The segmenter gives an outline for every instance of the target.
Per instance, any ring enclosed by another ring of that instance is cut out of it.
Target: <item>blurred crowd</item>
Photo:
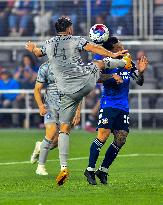
[[[87,29],[87,22],[91,21],[91,25],[96,23],[100,23],[108,25],[111,33],[119,35],[133,35],[135,31],[134,30],[134,8],[137,10],[136,5],[133,7],[134,0],[90,0],[91,5],[90,6],[87,0],[75,0],[71,1],[67,0],[25,0],[7,0],[5,1],[0,1],[0,36],[10,36],[14,37],[23,36],[27,36],[54,35],[55,33],[54,27],[53,25],[57,18],[61,16],[67,16],[71,18],[74,25],[75,30],[76,34],[82,35],[86,35]],[[163,26],[163,14],[162,10],[163,6],[163,0],[154,0],[153,11],[153,34],[163,35],[162,24]],[[87,15],[89,10],[91,15]],[[148,19],[151,17],[149,12]],[[147,23],[150,24],[151,20]],[[149,5],[146,7],[150,7]]]
[[[12,69],[8,68],[0,67],[0,90],[30,89],[34,89],[38,69],[41,62],[37,61],[34,56],[29,53],[25,53],[22,57],[21,62],[16,62],[16,66]],[[89,94],[85,100],[85,109],[91,109],[91,112],[88,114],[86,114],[86,120],[85,129],[89,131],[95,131],[97,120],[98,118],[99,100],[102,94],[102,84],[97,84],[96,88]],[[148,69],[145,74],[145,83],[141,89],[163,89],[162,81],[163,79],[163,73],[162,64],[149,64]],[[0,94],[0,108],[6,109],[10,108],[17,109],[21,109],[26,108],[25,94],[12,93],[12,94],[8,93]],[[19,127],[26,126],[25,114],[20,114],[16,113],[12,114],[0,113],[0,122],[1,120],[0,126],[4,127],[6,126]],[[157,99],[155,95],[149,96],[146,95],[143,99],[143,106],[146,108],[153,108],[157,105],[158,108],[161,108],[163,101],[163,97],[158,98]],[[40,116],[37,114],[30,114],[30,122],[31,126],[42,126],[42,122]],[[37,108],[33,95],[32,93],[29,97],[30,101],[29,102],[29,107],[33,109]],[[137,109],[138,101],[137,97],[135,96],[130,99],[133,108]],[[135,59],[140,59],[142,56],[147,55],[142,49],[135,54]],[[131,80],[131,85],[129,86],[133,89],[139,89],[136,83]],[[151,116],[147,116],[147,120],[151,120]],[[135,118],[133,122],[136,122]],[[153,53],[154,60],[155,57]]]
[[[59,16],[68,16],[72,19],[76,33],[82,35],[86,35],[87,20],[87,9],[91,9],[91,24],[100,23],[108,25],[111,30],[110,32],[115,35],[133,35],[133,0],[91,0],[91,8],[90,6],[87,0],[60,1],[58,0],[8,0],[4,1],[0,1],[0,36],[10,36],[14,37],[23,36],[30,36],[51,35],[55,34],[54,23]],[[3,60],[3,65],[0,69],[0,90],[25,89],[33,89],[35,82],[39,65],[40,65],[33,56],[27,53],[22,56],[21,62],[16,62],[17,66],[15,66],[15,62],[10,60],[10,54],[6,53],[7,59],[3,59],[3,55],[0,55],[0,66]],[[162,52],[151,52],[150,59],[151,64],[145,74],[145,83],[142,89],[163,89],[162,79],[163,81],[162,56]],[[102,85],[97,84],[96,88],[86,99],[86,109],[92,109],[90,114],[86,115],[86,130],[90,131],[95,130],[100,96],[102,91]],[[25,108],[25,94],[6,94],[0,94],[0,108],[6,109],[9,108]],[[154,34],[163,34],[163,0],[154,0],[153,15],[154,13]],[[25,126],[25,114],[6,114],[0,113],[0,126],[4,127],[10,125],[16,127]],[[143,99],[143,104],[145,108],[162,108],[163,102],[163,97],[154,95],[150,97],[146,95]],[[38,126],[41,124],[39,114],[32,114],[30,117],[31,125]],[[130,99],[133,108],[137,109],[138,102],[136,96]],[[135,54],[135,59],[140,59],[141,56],[146,55],[145,51],[140,51]],[[37,107],[31,94],[30,99],[30,107],[33,108]],[[139,88],[136,84],[131,81],[131,88],[135,89]],[[152,117],[145,113],[145,117],[148,121]],[[9,69],[13,66],[14,63],[13,69]],[[7,64],[12,64],[8,66]]]
[[[30,89],[34,89],[35,82],[37,76],[38,66],[34,58],[30,54],[26,54],[22,56],[22,61],[19,66],[14,69],[11,70],[3,68],[0,68],[0,90],[9,90]],[[9,108],[25,108],[25,96],[24,94],[12,93],[13,94],[7,93],[3,93],[5,94],[0,94],[0,108],[6,109]],[[11,115],[7,114],[0,114],[0,116],[1,126],[10,125],[16,127],[22,126],[23,122],[24,116],[16,113]],[[31,94],[30,99],[30,107],[32,108],[36,108],[36,105],[33,99],[33,97]],[[33,118],[37,118],[35,121],[36,123],[38,118],[36,117]]]
[[[38,36],[42,34],[47,35],[51,35],[55,33],[53,25],[57,18],[61,16],[68,16],[72,19],[76,33],[86,35],[87,17],[88,1],[84,0],[62,1],[57,0],[57,1],[50,0],[44,2],[39,0],[7,0],[0,2],[0,22],[1,26],[0,29],[0,36]],[[130,35],[133,33],[132,18],[132,11],[133,13],[132,4],[132,0],[91,0],[91,24],[98,23],[103,23],[108,25],[112,24],[112,32],[125,35],[125,34]],[[120,19],[123,18],[123,21]]]

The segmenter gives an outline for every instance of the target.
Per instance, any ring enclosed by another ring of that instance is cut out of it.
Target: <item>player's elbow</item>
[[[95,45],[91,44],[92,43],[87,43],[85,47],[84,46],[84,50],[88,51],[89,52],[94,52],[95,48],[96,48]]]
[[[138,81],[140,80],[136,81],[136,82],[139,86],[143,86],[144,82],[145,81]]]

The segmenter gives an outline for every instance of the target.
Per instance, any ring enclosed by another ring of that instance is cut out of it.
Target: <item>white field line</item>
[[[152,154],[148,153],[150,154],[128,154],[118,155],[118,157],[163,157],[163,154],[159,154],[151,153]],[[17,162],[6,162],[0,163],[0,166],[6,165],[10,165],[25,164],[30,164],[30,161],[19,161]],[[75,158],[70,158],[69,161],[73,161],[84,160],[88,159],[88,157],[77,157]],[[58,162],[59,160],[60,159],[57,159],[53,160],[47,160],[47,162],[56,162],[54,161]],[[98,158],[102,158],[105,156],[101,156]]]

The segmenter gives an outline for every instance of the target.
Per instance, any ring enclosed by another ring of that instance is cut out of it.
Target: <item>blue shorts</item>
[[[124,130],[128,132],[129,132],[129,113],[119,109],[108,107],[110,108],[101,108],[99,112],[99,115],[98,128],[110,129],[113,133],[114,130]]]

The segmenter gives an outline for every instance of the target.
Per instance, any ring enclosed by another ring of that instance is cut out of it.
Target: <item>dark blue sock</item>
[[[101,167],[107,168],[107,170],[117,156],[120,149],[117,145],[113,142],[109,147],[106,152],[105,157],[102,163]]]
[[[93,142],[90,148],[90,152],[89,163],[88,167],[95,168],[96,162],[98,158],[100,151],[101,147],[105,144],[103,143],[99,140],[96,138]]]

